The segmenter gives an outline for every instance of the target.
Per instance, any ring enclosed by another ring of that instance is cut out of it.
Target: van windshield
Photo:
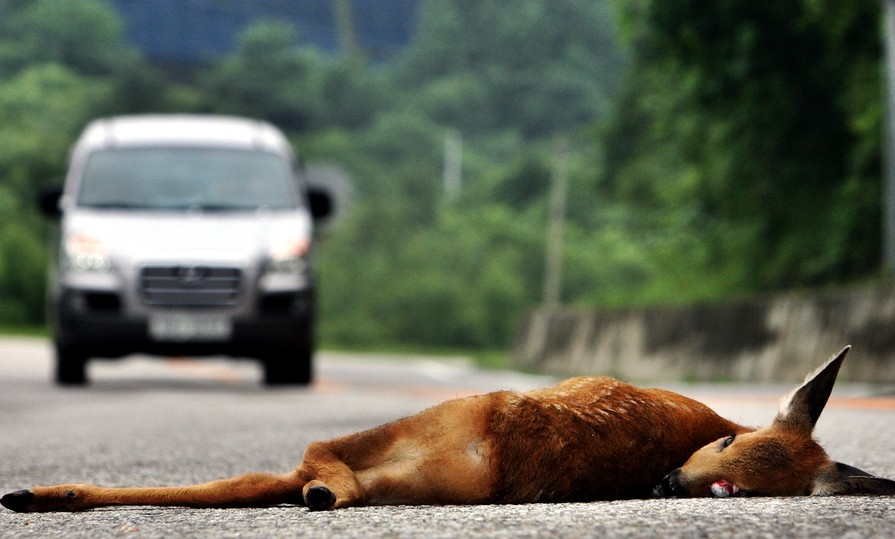
[[[278,155],[271,153],[230,149],[189,147],[191,148],[141,148],[104,150],[93,153],[86,164],[77,199],[78,206],[95,208],[176,211],[194,210],[209,211],[252,211],[260,208],[279,209],[292,209],[298,206],[297,185],[290,171],[288,162]]]

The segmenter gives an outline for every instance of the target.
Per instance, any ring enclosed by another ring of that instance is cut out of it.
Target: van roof
[[[95,120],[88,125],[78,142],[77,146],[86,146],[92,149],[101,148],[144,146],[220,146],[244,149],[256,149],[292,154],[291,147],[281,131],[269,123],[258,120],[230,116],[174,114],[168,115],[147,115],[121,116]]]

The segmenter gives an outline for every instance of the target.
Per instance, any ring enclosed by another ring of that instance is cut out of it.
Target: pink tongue
[[[714,496],[719,497],[727,497],[736,495],[739,491],[739,488],[734,484],[725,480],[719,480],[711,484],[711,491]]]

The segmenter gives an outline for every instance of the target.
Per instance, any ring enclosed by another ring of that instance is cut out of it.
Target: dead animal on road
[[[503,391],[445,402],[418,414],[355,434],[309,445],[302,463],[293,471],[279,475],[257,473],[185,487],[108,488],[79,484],[36,487],[2,496],[3,506],[19,512],[76,511],[112,505],[141,505],[205,507],[247,507],[296,504],[319,510],[366,505],[407,504],[491,504],[606,500],[669,496],[895,495],[895,482],[831,460],[812,438],[812,430],[827,401],[847,350],[847,346],[781,400],[780,411],[769,427],[755,429],[726,420],[700,402],[663,389],[641,389],[608,377],[576,377],[549,388],[522,393]]]

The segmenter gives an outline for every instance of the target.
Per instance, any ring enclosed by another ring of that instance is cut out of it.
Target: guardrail
[[[855,382],[895,382],[895,286],[882,286],[812,294],[794,293],[721,305],[703,305],[610,311],[590,311],[559,309],[532,311],[521,325],[513,346],[511,360],[514,366],[528,370],[558,374],[607,374],[638,381],[663,380],[779,382],[799,381],[821,361],[848,344],[854,346],[839,378]]]

